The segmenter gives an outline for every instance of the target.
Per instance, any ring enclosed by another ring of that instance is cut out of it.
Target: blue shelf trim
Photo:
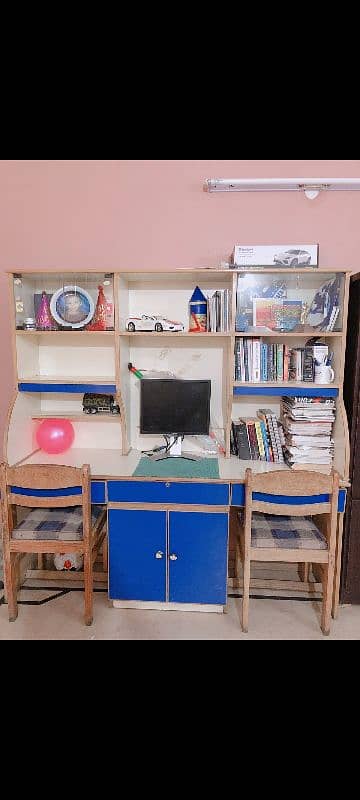
[[[252,395],[257,396],[265,396],[310,397],[324,397],[331,398],[338,397],[339,393],[339,389],[321,388],[321,385],[317,385],[316,388],[292,387],[264,387],[248,386],[234,387],[234,396],[248,396]]]
[[[86,384],[50,384],[21,382],[17,385],[20,392],[60,393],[77,393],[82,394],[90,392],[97,394],[116,394],[116,385]]]
[[[11,487],[11,492],[17,495],[33,497],[44,497],[55,498],[80,495],[82,494],[82,487],[72,487],[61,489],[30,489],[14,486]]]

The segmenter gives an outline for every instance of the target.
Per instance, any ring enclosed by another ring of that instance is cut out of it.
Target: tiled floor
[[[97,592],[94,599],[94,624],[90,627],[84,626],[82,621],[83,603],[83,593],[74,591],[43,605],[19,605],[19,617],[15,623],[8,623],[6,605],[0,605],[0,640],[205,640],[239,640],[243,641],[258,640],[360,640],[360,606],[341,606],[338,620],[333,621],[330,637],[323,637],[319,627],[319,621],[321,604],[317,601],[261,599],[253,599],[250,604],[250,632],[246,635],[241,632],[240,621],[240,599],[234,598],[229,599],[229,613],[222,615],[216,614],[118,610],[109,606],[106,593]],[[39,593],[22,590],[21,598],[26,600],[43,597]]]

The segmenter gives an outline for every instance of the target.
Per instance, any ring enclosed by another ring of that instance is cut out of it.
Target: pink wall
[[[237,161],[167,160],[100,160],[62,161],[9,160],[0,162],[0,343],[2,373],[0,403],[0,435],[11,394],[12,381],[7,289],[4,272],[8,270],[77,268],[122,269],[164,269],[182,266],[216,265],[228,257],[235,243],[320,243],[320,266],[350,266],[355,272],[360,270],[359,226],[360,212],[360,193],[325,193],[312,203],[297,193],[207,195],[201,189],[206,177],[360,177],[360,161],[301,161],[241,160]]]

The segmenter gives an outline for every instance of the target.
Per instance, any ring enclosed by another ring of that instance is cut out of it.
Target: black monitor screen
[[[141,383],[140,434],[169,434],[204,435],[209,434],[210,414],[211,381],[207,380],[148,379],[143,379]]]

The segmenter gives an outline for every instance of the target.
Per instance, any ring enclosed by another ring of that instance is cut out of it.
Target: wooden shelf
[[[260,330],[257,332],[236,332],[234,335],[238,338],[287,338],[285,337],[291,338],[302,337],[307,339],[316,337],[319,338],[326,338],[333,337],[343,338],[343,332],[317,332],[312,329],[311,331],[303,332],[296,331],[290,332],[271,331],[267,332]]]
[[[68,412],[68,413],[52,411],[54,412],[39,413],[32,416],[32,420],[55,419],[67,419],[71,421],[91,422],[105,422],[107,423],[116,421],[120,421],[120,414],[116,414],[98,413],[93,415],[89,415],[84,413],[74,413]]]
[[[115,376],[113,377],[105,376],[107,377],[97,377],[81,376],[77,377],[71,376],[52,376],[46,377],[42,375],[31,375],[33,376],[19,377],[19,382],[24,383],[62,384],[64,383],[69,384],[92,384],[96,385],[100,384],[103,385],[113,385],[116,381]]]
[[[161,332],[145,331],[129,332],[123,331],[118,334],[124,337],[130,337],[134,338],[142,336],[150,337],[156,339],[160,339],[164,337],[177,338],[190,338],[195,340],[199,338],[228,338],[235,335],[234,333],[219,333],[221,332],[214,333],[206,332],[200,333],[178,332],[165,331]]]
[[[16,329],[16,335],[23,336],[38,336],[45,337],[43,336],[60,337],[68,336],[85,337],[107,337],[111,336],[114,337],[116,331],[80,331],[76,330],[62,331],[49,331],[27,330],[20,330]]]

